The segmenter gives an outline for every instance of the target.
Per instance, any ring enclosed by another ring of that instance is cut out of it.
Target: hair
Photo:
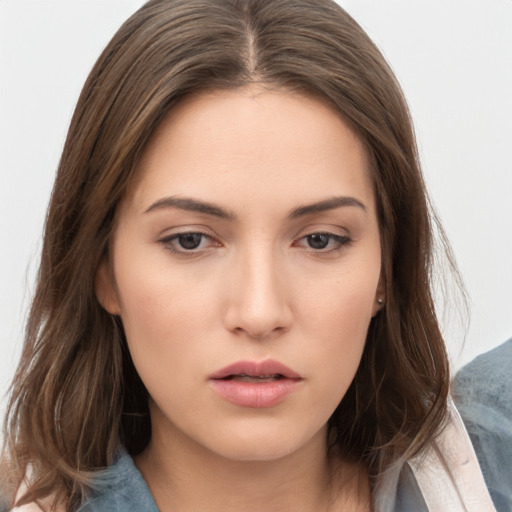
[[[131,180],[145,146],[166,113],[190,94],[261,84],[319,98],[337,112],[365,145],[376,197],[382,252],[382,274],[385,286],[386,307],[371,322],[361,363],[348,391],[330,419],[329,451],[335,456],[355,457],[367,466],[375,482],[391,465],[420,451],[443,426],[449,385],[449,368],[444,342],[439,328],[432,295],[433,242],[435,222],[422,177],[410,115],[400,87],[384,58],[359,25],[332,0],[151,0],[125,22],[102,53],[84,85],[69,128],[47,214],[41,260],[21,358],[12,386],[5,427],[6,453],[13,490],[28,473],[31,479],[18,504],[52,497],[70,511],[84,500],[93,474],[111,463],[121,443],[133,456],[145,449],[151,434],[147,391],[137,374],[128,351],[120,319],[105,312],[95,296],[95,275],[100,262],[107,256],[117,208]]]

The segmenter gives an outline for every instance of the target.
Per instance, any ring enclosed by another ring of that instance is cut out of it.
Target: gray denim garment
[[[491,351],[477,357],[457,374],[452,390],[452,394],[458,410],[463,419],[479,461],[485,481],[497,512],[512,512],[512,338]]]
[[[88,502],[80,508],[80,512],[159,512],[151,493],[142,475],[136,467],[132,459],[126,451],[122,450],[112,466],[101,472],[100,476],[96,479],[95,492]]]
[[[463,419],[471,439],[493,502],[498,512],[512,512],[512,339],[499,347],[478,357],[457,374],[453,388],[453,398]],[[80,510],[84,512],[159,512],[157,507],[146,483],[130,457],[125,451],[121,451],[111,467],[101,473],[96,482],[94,494]],[[404,466],[397,488],[394,512],[429,512],[413,474],[408,467]]]

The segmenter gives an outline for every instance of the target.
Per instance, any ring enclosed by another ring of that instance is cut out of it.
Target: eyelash
[[[188,232],[179,233],[162,238],[159,242],[168,250],[172,253],[177,254],[186,255],[190,255],[197,254],[203,251],[203,250],[195,248],[192,249],[180,248],[179,249],[173,244],[181,238],[188,236],[192,236],[197,235],[201,236],[201,241],[211,239],[209,240],[214,240],[212,237],[205,233],[196,231],[192,231]]]
[[[310,242],[312,237],[324,237],[328,238],[327,244],[328,246],[331,242],[335,244],[335,246],[331,248],[320,248],[306,247],[309,251],[315,254],[326,254],[339,252],[347,247],[352,243],[352,239],[348,236],[344,235],[339,235],[332,233],[319,231],[321,232],[314,232],[306,235],[300,238],[299,241],[310,239]]]
[[[320,231],[307,234],[298,239],[294,244],[295,247],[300,242],[309,240],[311,242],[311,237],[324,237],[328,238],[326,247],[334,241],[335,247],[326,249],[325,247],[319,248],[309,247],[303,247],[310,252],[316,254],[326,254],[339,252],[351,244],[352,240],[349,236],[337,235],[333,233]],[[201,236],[198,246],[205,240],[211,240],[215,242],[214,238],[205,233],[197,231],[190,231],[167,236],[159,240],[164,247],[172,253],[182,255],[195,255],[212,249],[211,248],[199,249],[196,247],[188,249],[183,247],[177,248],[175,244],[181,238],[189,236]],[[220,242],[216,242],[216,246],[220,246]]]

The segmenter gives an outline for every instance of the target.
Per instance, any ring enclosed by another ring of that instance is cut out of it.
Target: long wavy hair
[[[21,359],[12,385],[5,427],[6,486],[13,492],[28,473],[31,478],[17,504],[51,497],[67,510],[76,510],[86,495],[93,474],[111,463],[120,443],[134,456],[145,448],[151,436],[148,395],[130,359],[121,322],[102,308],[95,297],[95,272],[108,250],[117,208],[150,137],[166,113],[187,96],[200,91],[234,89],[257,83],[311,95],[328,103],[354,131],[366,148],[378,209],[386,306],[371,322],[361,363],[349,390],[330,419],[329,449],[333,455],[355,457],[367,466],[374,483],[394,463],[418,452],[442,428],[449,385],[448,361],[433,302],[432,289],[433,234],[435,225],[420,169],[412,123],[400,86],[380,52],[357,23],[332,0],[151,0],[124,23],[103,52],[86,81],[71,122],[47,213],[41,261]]]

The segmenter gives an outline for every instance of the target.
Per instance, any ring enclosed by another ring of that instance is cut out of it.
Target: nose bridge
[[[238,252],[232,271],[231,290],[226,318],[227,325],[230,330],[243,331],[250,336],[256,338],[262,338],[278,330],[282,331],[287,329],[291,322],[291,312],[288,300],[283,266],[277,253],[269,241],[262,243],[254,243],[248,244]]]

